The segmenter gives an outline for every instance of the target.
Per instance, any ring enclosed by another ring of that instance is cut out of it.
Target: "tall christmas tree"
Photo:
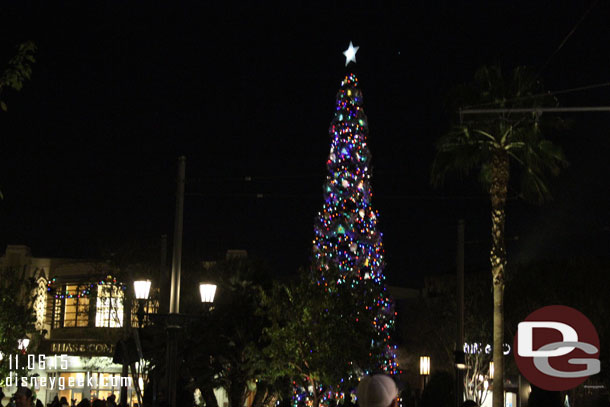
[[[318,273],[318,283],[330,287],[334,284],[350,284],[354,294],[362,297],[362,315],[370,315],[373,326],[372,351],[377,354],[377,366],[370,366],[371,370],[395,374],[398,370],[395,355],[395,347],[390,342],[390,331],[394,323],[394,312],[384,285],[384,252],[381,233],[377,227],[379,214],[372,206],[371,171],[371,154],[367,144],[368,124],[363,108],[363,99],[356,75],[350,72],[342,82],[336,98],[336,107],[329,131],[331,142],[329,157],[327,161],[328,174],[324,188],[324,205],[316,220],[314,246],[314,263]],[[346,67],[350,61],[355,62],[355,52],[359,49],[351,44],[346,53]]]

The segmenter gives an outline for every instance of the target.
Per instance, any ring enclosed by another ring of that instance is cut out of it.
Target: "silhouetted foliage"
[[[454,392],[454,381],[453,376],[451,373],[444,371],[438,371],[431,374],[429,381],[422,394],[420,407],[453,407],[455,403]]]
[[[6,89],[12,89],[19,92],[22,88],[25,81],[30,79],[32,71],[32,66],[35,62],[34,56],[37,48],[34,42],[30,41],[26,41],[17,46],[17,53],[9,60],[7,65],[0,76],[0,110],[7,111],[7,105],[3,98],[3,94]]]
[[[306,390],[311,398],[314,406],[318,405],[323,394],[329,391],[348,391],[354,388],[358,378],[365,371],[371,372],[377,364],[375,352],[380,352],[371,343],[375,333],[373,321],[375,316],[374,306],[366,309],[364,305],[377,298],[374,290],[365,283],[360,296],[355,295],[349,281],[342,284],[318,284],[308,272],[300,271],[298,280],[286,285],[276,284],[271,292],[263,297],[264,312],[268,315],[271,325],[263,330],[269,344],[263,352],[269,363],[266,369],[266,375],[273,381],[287,378],[297,386]]]
[[[35,351],[40,339],[40,334],[35,331],[34,303],[37,284],[35,279],[29,276],[26,268],[1,267],[0,272],[0,352],[4,355],[14,355],[22,353],[18,350],[18,341],[28,336],[31,340],[27,351]],[[8,376],[9,368],[9,361],[7,356],[0,360],[0,377],[2,381]],[[19,361],[19,366],[24,367],[27,363],[24,355],[24,359]],[[23,376],[27,376],[27,371],[23,370]]]

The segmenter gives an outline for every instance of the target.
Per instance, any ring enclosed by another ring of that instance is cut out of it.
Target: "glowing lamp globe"
[[[29,346],[30,340],[31,339],[25,338],[18,340],[18,349],[22,351],[26,351],[28,346]]]
[[[202,283],[200,285],[200,289],[201,299],[202,303],[213,303],[216,289],[218,287],[214,284]]]
[[[134,287],[135,295],[136,299],[141,300],[147,300],[149,296],[151,285],[151,281],[149,280],[140,280],[138,281],[134,281]]]
[[[428,356],[421,356],[420,359],[420,375],[425,376],[430,375],[430,370],[431,366],[430,357]]]

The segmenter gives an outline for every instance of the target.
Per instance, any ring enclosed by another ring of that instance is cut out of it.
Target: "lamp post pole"
[[[181,264],[182,248],[183,218],[185,179],[185,171],[186,157],[179,157],[177,181],[176,206],[172,267],[169,317],[167,329],[167,337],[168,395],[168,400],[171,407],[178,407],[176,403],[177,399],[177,366],[178,362],[177,335],[180,328],[177,320],[172,317],[179,313]]]
[[[186,156],[179,157],[177,181],[176,204],[176,212],[175,219],[173,252],[171,281],[170,304],[170,314],[179,314],[180,296],[180,286],[181,268],[182,246],[183,222],[184,197],[185,183],[185,172]]]
[[[421,384],[421,388],[420,399],[427,384],[427,380],[430,374],[431,370],[431,360],[430,356],[420,356],[420,368]]]
[[[144,307],[149,297],[151,285],[151,280],[138,280],[134,282],[134,290],[136,297],[139,302],[139,306],[137,315],[140,327],[144,320],[145,315],[150,315],[145,312]],[[170,319],[168,323],[168,339],[172,340],[168,342],[168,355],[167,362],[168,370],[173,370],[174,377],[176,378],[176,359],[171,359],[172,356],[177,356],[176,333],[180,328],[175,320],[172,326],[171,315],[167,315]],[[215,296],[217,286],[212,283],[200,283],[199,287],[202,303],[206,304],[206,308],[209,312]],[[168,391],[173,390],[173,397],[169,393],[167,397],[172,397],[173,402],[172,406],[175,406],[177,391],[176,381],[168,383]],[[158,402],[156,394],[156,390],[153,390],[153,406],[156,406]],[[195,315],[186,315],[189,317],[198,317]],[[138,396],[139,404],[141,401],[140,395]]]
[[[463,366],[459,364],[465,362],[463,353],[464,341],[464,237],[465,223],[463,219],[458,220],[457,237],[457,256],[456,260],[457,266],[457,274],[456,278],[457,284],[457,323],[455,353],[456,351],[456,359],[455,363],[456,371],[456,407],[460,407],[463,400],[463,389],[464,378]]]
[[[147,279],[145,280],[134,280],[133,285],[135,297],[138,303],[138,307],[136,315],[137,317],[137,329],[132,330],[132,337],[134,338],[137,355],[139,362],[143,359],[142,345],[140,341],[140,332],[144,324],[146,312],[145,308],[150,294],[151,281]],[[135,383],[134,387],[136,391],[136,395],[138,400],[138,404],[141,405],[142,401],[142,395],[143,389],[140,388],[138,383]],[[139,378],[138,369],[136,369],[134,361],[130,359],[129,362],[132,372],[132,377],[134,377],[134,382],[138,376]],[[125,356],[126,358],[128,353],[125,347]],[[130,317],[130,326],[134,327],[131,324],[132,320]]]

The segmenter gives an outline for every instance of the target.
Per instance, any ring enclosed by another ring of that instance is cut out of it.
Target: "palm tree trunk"
[[[504,319],[503,298],[505,282],[505,270],[507,259],[505,244],[505,207],[509,174],[509,162],[508,155],[504,152],[497,152],[492,159],[492,176],[490,188],[490,194],[492,210],[492,246],[490,254],[493,288],[493,357],[494,367],[492,407],[504,407],[504,366],[503,353],[504,331]]]

